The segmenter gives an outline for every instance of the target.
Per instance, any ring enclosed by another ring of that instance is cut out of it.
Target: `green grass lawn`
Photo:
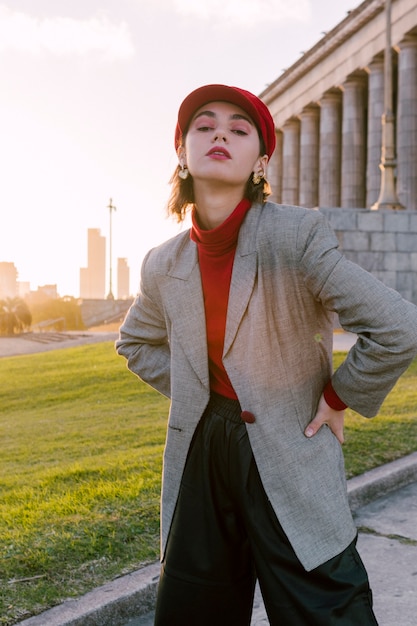
[[[71,597],[77,596],[115,577],[158,559],[159,523],[158,516],[162,452],[165,433],[168,401],[138,381],[127,371],[124,360],[116,356],[112,342],[31,355],[0,359],[0,433],[2,445],[0,459],[0,625],[8,626]],[[417,450],[417,360],[389,396],[380,415],[375,420],[367,420],[349,412],[347,419],[345,454],[348,477]],[[344,355],[339,353],[334,356],[336,364]]]

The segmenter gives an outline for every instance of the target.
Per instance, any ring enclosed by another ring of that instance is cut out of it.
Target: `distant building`
[[[386,43],[386,18],[383,0],[365,0],[329,32],[261,93],[261,97],[270,109],[276,125],[277,147],[268,167],[268,177],[273,189],[272,199],[279,203],[323,208],[370,209],[378,199],[381,179],[382,115],[384,111],[384,58]],[[417,209],[417,0],[392,0],[391,28],[393,76],[393,103],[396,120],[397,189],[400,202],[409,212]]]
[[[0,262],[0,299],[10,298],[14,298],[18,296],[18,285],[17,283],[18,273],[14,263],[10,262]]]
[[[58,298],[58,294],[57,285],[55,284],[46,284],[48,285],[38,286],[37,293],[51,299],[56,299]]]
[[[319,208],[326,216],[335,230],[341,248],[348,259],[357,263],[412,302],[417,303],[417,0],[392,0],[391,27],[387,29],[387,3],[382,0],[364,0],[340,22],[266,88],[260,95],[271,111],[276,129],[277,147],[268,165],[268,179],[272,187],[272,201],[284,204]],[[395,123],[389,148],[384,154],[394,151],[396,158],[390,160],[391,174],[398,200],[405,210],[393,210],[379,205],[382,178],[380,166],[383,142],[383,124],[394,123],[391,114],[382,117],[385,111],[385,91],[391,97]],[[389,44],[391,73],[385,67],[385,51]]]
[[[80,268],[80,297],[84,299],[105,299],[106,262],[106,240],[104,236],[101,236],[99,229],[88,229],[88,243],[87,268]]]
[[[18,281],[17,284],[18,296],[23,299],[30,294],[30,282],[28,281]]]
[[[126,258],[117,258],[117,299],[126,299],[130,297],[130,270]]]

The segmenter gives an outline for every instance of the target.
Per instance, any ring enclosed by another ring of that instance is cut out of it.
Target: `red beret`
[[[245,90],[235,87],[218,84],[213,84],[200,87],[189,94],[184,100],[179,108],[177,124],[175,134],[175,148],[177,150],[181,143],[182,136],[186,133],[189,124],[195,112],[201,107],[209,102],[220,101],[230,102],[241,108],[251,117],[258,129],[263,139],[265,145],[266,153],[270,158],[274,150],[276,142],[275,127],[274,121],[266,105],[255,95]]]

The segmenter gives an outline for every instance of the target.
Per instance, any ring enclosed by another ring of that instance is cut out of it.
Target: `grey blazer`
[[[303,435],[305,427],[314,416],[322,390],[331,377],[335,391],[348,406],[368,418],[376,415],[383,400],[417,353],[417,308],[342,255],[336,238],[323,215],[318,211],[267,203],[251,207],[240,229],[231,282],[223,358],[224,365],[243,408],[256,415],[256,422],[246,425],[254,455],[264,487],[279,520],[304,568],[311,570],[339,553],[355,538],[356,530],[348,505],[342,448],[333,433],[325,426],[310,440]],[[190,240],[189,230],[150,251],[143,262],[140,292],[121,327],[116,349],[127,359],[129,369],[154,388],[171,399],[163,468],[161,524],[161,547],[163,556],[189,446],[196,426],[207,404],[210,392],[203,297],[196,245]],[[341,366],[332,375],[332,339],[335,312],[344,329],[358,334],[358,340]]]

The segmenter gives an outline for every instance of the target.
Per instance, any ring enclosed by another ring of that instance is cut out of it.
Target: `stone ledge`
[[[417,480],[417,451],[407,456],[369,471],[348,481],[348,493],[350,508],[354,511],[364,505],[388,493],[413,482]]]
[[[154,563],[125,576],[116,579],[90,592],[79,598],[69,600],[38,615],[20,622],[20,626],[120,626],[124,625],[131,615],[140,615],[145,614],[153,610],[155,606],[157,584],[159,579],[160,563]]]

